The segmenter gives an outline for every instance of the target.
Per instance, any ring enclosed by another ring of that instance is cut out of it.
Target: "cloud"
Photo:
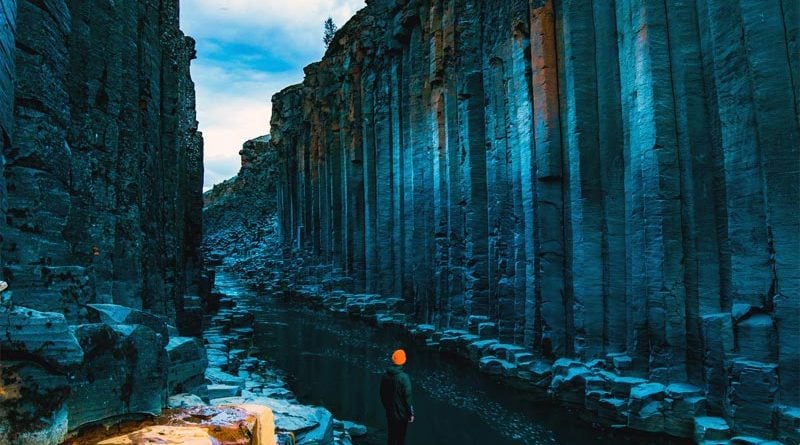
[[[330,16],[341,26],[359,9],[364,6],[364,0],[193,0],[182,3],[181,22],[184,32],[197,40],[198,59],[192,62],[192,75],[196,85],[198,120],[205,139],[205,189],[235,175],[239,168],[239,152],[243,141],[269,133],[272,95],[288,86],[303,81],[303,66],[320,59],[325,49],[322,41],[324,20]]]

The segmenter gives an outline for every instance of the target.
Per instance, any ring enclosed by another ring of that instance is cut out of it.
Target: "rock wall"
[[[487,316],[497,324],[501,340],[524,345],[543,357],[624,358],[626,373],[660,382],[689,382],[705,389],[712,413],[725,413],[736,431],[768,435],[773,407],[800,404],[800,157],[798,43],[800,28],[796,2],[696,0],[681,3],[619,0],[604,2],[519,0],[373,0],[339,31],[321,62],[307,66],[305,81],[273,97],[272,143],[281,155],[278,206],[283,242],[351,276],[358,291],[403,297],[415,319],[442,327],[465,328],[468,316]]]
[[[277,161],[277,153],[269,142],[271,136],[265,135],[245,142],[239,153],[241,158],[241,167],[238,175],[216,185],[204,195],[203,221],[204,246],[207,251],[206,260],[216,261],[240,251],[241,246],[256,246],[267,238],[275,238],[274,227],[278,176]]]
[[[170,337],[187,345],[178,334],[198,335],[202,315],[198,293],[201,289],[202,138],[196,127],[194,86],[188,68],[194,56],[194,42],[179,30],[178,0],[1,0],[0,9],[0,189],[1,278],[10,284],[0,303],[0,443],[48,444],[62,442],[68,433],[84,425],[128,415],[158,414],[175,385],[177,363],[172,363]],[[206,358],[201,344],[196,341],[197,363],[200,384]],[[184,372],[179,383],[197,383],[198,375]]]
[[[181,309],[183,295],[196,292],[200,261],[198,251],[201,235],[202,140],[195,120],[193,84],[189,76],[189,62],[194,56],[194,43],[178,29],[178,1],[130,1],[118,2],[56,0],[48,1],[19,1],[17,13],[16,56],[16,87],[12,96],[3,88],[3,103],[14,97],[13,142],[4,148],[7,213],[3,230],[3,277],[13,285],[15,303],[41,310],[62,312],[72,324],[86,319],[86,303],[116,303],[174,317]],[[4,1],[4,11],[14,11],[14,2]],[[0,114],[6,129],[7,114]]]

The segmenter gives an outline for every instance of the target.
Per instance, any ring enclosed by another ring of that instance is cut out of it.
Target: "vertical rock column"
[[[3,275],[14,285],[16,303],[42,310],[62,312],[71,320],[80,316],[77,302],[92,302],[94,298],[85,267],[73,267],[73,254],[64,234],[72,207],[69,189],[72,173],[72,150],[67,141],[70,120],[69,93],[66,82],[68,70],[68,49],[66,45],[71,25],[70,13],[64,0],[40,4],[28,1],[20,1],[17,12],[15,109],[14,114],[14,144],[5,147],[5,177],[7,196],[6,228],[3,234]]]
[[[531,8],[531,40],[532,98],[534,142],[531,168],[533,172],[531,188],[534,207],[526,216],[526,225],[532,228],[533,242],[526,248],[527,256],[532,258],[532,274],[535,278],[533,294],[526,298],[526,313],[532,317],[527,320],[529,336],[534,336],[531,342],[547,354],[564,355],[571,351],[571,346],[567,341],[565,306],[562,300],[565,294],[564,283],[564,265],[563,178],[561,142],[561,126],[557,52],[556,41],[555,18],[552,1]]]
[[[637,312],[632,317],[639,323],[646,319],[646,326],[639,324],[634,346],[637,360],[648,360],[651,376],[659,380],[685,380],[686,339],[684,270],[682,262],[683,252],[683,229],[681,217],[681,181],[669,53],[669,38],[664,4],[656,2],[632,3],[622,1],[617,4],[618,31],[621,35],[622,104],[623,122],[626,133],[627,166],[626,189],[630,205],[627,209],[627,223],[630,227],[631,293],[630,307]],[[647,334],[643,337],[641,329],[646,329]]]
[[[6,187],[4,177],[5,162],[4,155],[11,148],[13,128],[13,122],[15,59],[15,40],[17,7],[16,0],[0,1],[0,146],[2,150],[0,154],[0,227],[5,233],[6,215]],[[3,260],[3,240],[0,238],[0,265]],[[0,277],[3,277],[3,273],[0,269]]]

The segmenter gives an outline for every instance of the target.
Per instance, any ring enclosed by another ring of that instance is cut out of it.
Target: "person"
[[[409,423],[413,423],[415,419],[412,398],[411,384],[409,376],[402,370],[406,362],[406,353],[402,348],[392,352],[391,359],[392,364],[388,367],[381,379],[380,392],[381,400],[386,413],[388,428],[388,445],[404,445],[407,428]]]

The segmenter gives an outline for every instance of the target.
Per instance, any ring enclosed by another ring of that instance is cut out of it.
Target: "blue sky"
[[[303,78],[303,67],[321,58],[324,51],[322,39],[324,20],[331,15],[340,28],[354,13],[365,5],[363,0],[184,0],[181,5],[181,25],[184,32],[197,40],[197,60],[193,60],[191,72],[196,85],[198,121],[205,140],[205,189],[237,174],[240,163],[238,152],[244,141],[269,133],[272,95],[289,85],[301,82]]]

